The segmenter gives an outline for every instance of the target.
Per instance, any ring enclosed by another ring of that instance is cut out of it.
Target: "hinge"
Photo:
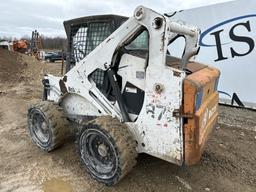
[[[173,113],[173,117],[182,118],[180,117],[185,118],[190,118],[190,119],[194,117],[194,116],[195,115],[191,114],[186,113],[188,114],[183,113],[183,110],[181,109],[174,109]]]

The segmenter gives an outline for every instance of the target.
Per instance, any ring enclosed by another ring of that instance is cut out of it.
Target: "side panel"
[[[85,116],[100,116],[99,110],[86,99],[76,94],[68,94],[64,99],[63,97],[63,102],[61,102],[61,105],[66,113],[71,116],[73,115],[76,116],[80,116],[78,115]]]
[[[179,108],[182,102],[182,82],[186,74],[181,73],[176,77],[170,67],[166,67],[163,71],[150,71],[146,73],[147,78],[146,83],[145,99],[143,107],[141,112],[136,122],[133,130],[137,136],[138,142],[138,146],[139,152],[144,152],[160,158],[173,163],[181,165],[183,161],[183,140],[182,123],[181,118],[173,117],[173,112]],[[160,90],[159,90],[158,86],[160,86]]]

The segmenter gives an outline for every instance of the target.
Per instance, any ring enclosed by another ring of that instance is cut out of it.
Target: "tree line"
[[[43,49],[51,49],[66,50],[67,48],[67,39],[62,37],[49,37],[41,36],[42,46]]]

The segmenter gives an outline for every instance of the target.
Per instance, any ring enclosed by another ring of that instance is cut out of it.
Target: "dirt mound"
[[[0,83],[11,83],[22,82],[24,81],[29,82],[32,80],[42,79],[43,73],[43,68],[42,63],[41,63],[32,57],[22,54],[16,52],[12,52],[7,50],[0,49]]]
[[[26,65],[26,64],[22,62],[22,57],[18,54],[14,52],[11,52],[6,50],[0,49],[0,82],[13,82],[19,80],[19,74]]]

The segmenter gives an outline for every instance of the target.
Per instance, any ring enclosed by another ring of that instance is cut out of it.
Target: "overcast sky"
[[[186,9],[218,3],[229,1],[230,0],[152,0],[39,0],[1,0],[0,5],[1,14],[0,17],[0,37],[6,36],[10,38],[10,36],[19,38],[25,35],[31,35],[31,31],[37,29],[42,34],[46,36],[58,36],[65,37],[65,34],[63,26],[63,21],[70,19],[91,15],[106,14],[118,14],[126,16],[131,16],[135,8],[139,5],[143,5],[159,12],[163,13]]]

